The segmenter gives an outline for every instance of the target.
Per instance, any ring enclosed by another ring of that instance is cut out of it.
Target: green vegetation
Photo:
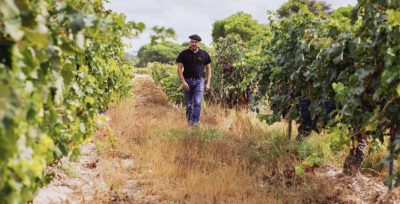
[[[265,31],[250,40],[239,33],[235,35],[227,35],[214,41],[217,54],[214,58],[216,71],[220,76],[214,82],[215,100],[219,101],[225,97],[224,103],[231,107],[238,107],[253,101],[254,104],[267,104],[272,113],[260,114],[260,118],[272,124],[284,118],[288,121],[297,121],[299,134],[297,139],[301,140],[311,134],[311,131],[324,131],[338,138],[331,138],[335,149],[351,148],[344,165],[346,171],[353,172],[359,169],[366,155],[367,140],[383,143],[386,138],[390,138],[389,153],[382,161],[389,167],[389,176],[386,183],[390,186],[400,184],[400,174],[394,174],[393,161],[398,158],[399,149],[400,121],[398,115],[400,111],[400,75],[399,62],[400,45],[399,15],[400,3],[392,1],[368,1],[360,1],[354,8],[344,7],[332,12],[324,3],[313,1],[290,1],[282,6],[277,13],[270,16],[270,23]],[[221,30],[216,22],[215,30]],[[318,162],[313,159],[311,163]],[[338,135],[338,130],[343,131]]]
[[[304,172],[340,157],[346,157],[343,166],[346,173],[353,173],[362,167],[382,170],[385,165],[389,170],[385,184],[391,187],[400,185],[400,171],[394,167],[394,162],[400,159],[400,2],[387,0],[359,0],[355,8],[345,7],[333,10],[324,2],[303,0],[299,1],[289,0],[276,13],[270,12],[268,25],[260,24],[248,14],[241,12],[213,23],[213,49],[206,48],[213,56],[213,70],[212,89],[205,97],[209,100],[231,108],[249,108],[256,111],[260,119],[270,124],[284,120],[298,124],[297,142],[292,140],[283,132],[270,132],[267,139],[255,134],[248,141],[228,144],[227,140],[224,148],[237,148],[237,156],[249,158],[245,168],[262,164],[277,172],[267,172],[264,176],[271,184],[285,174],[301,176]],[[0,203],[24,203],[32,199],[36,191],[48,182],[51,177],[44,174],[44,168],[65,156],[76,158],[79,153],[79,148],[96,130],[102,113],[113,103],[130,94],[132,78],[134,74],[133,65],[124,58],[123,38],[138,35],[145,27],[143,23],[127,22],[124,16],[105,9],[102,0],[66,0],[8,1],[0,1]],[[156,84],[162,88],[171,102],[178,104],[184,103],[184,96],[174,63],[179,52],[188,47],[187,43],[180,45],[167,40],[176,38],[173,28],[153,27],[152,42],[140,48],[138,55],[138,65],[151,73]],[[183,129],[154,130],[155,136],[164,141],[177,141],[213,144],[220,149],[219,142],[233,133],[222,132],[217,128],[203,128],[189,130]],[[97,149],[101,152],[116,145],[114,134],[97,143]],[[193,146],[184,147],[183,161]],[[242,139],[249,133],[237,132],[235,136]],[[324,133],[322,137],[312,132]],[[192,156],[199,157],[194,151]],[[70,171],[65,165],[63,170]]]
[[[151,36],[151,44],[153,45],[159,43],[166,43],[168,38],[174,39],[174,40],[176,39],[176,35],[174,29],[170,28],[154,26],[152,29],[153,34]]]
[[[326,14],[330,11],[330,7],[327,3],[323,1],[309,0],[289,0],[289,1],[283,4],[277,11],[278,16],[281,18],[285,18],[291,16],[292,14],[296,14],[300,13],[305,10],[307,10],[311,12],[315,15],[322,15]]]
[[[218,41],[219,38],[223,38],[230,34],[234,33],[240,35],[242,39],[246,41],[251,39],[252,37],[256,35],[261,31],[263,26],[253,19],[251,15],[243,12],[239,12],[225,19],[219,20],[214,23],[212,33],[213,41]]]
[[[157,138],[166,141],[180,141],[188,137],[194,137],[203,141],[207,142],[211,142],[215,140],[220,140],[224,138],[225,138],[225,136],[219,129],[210,127],[201,128],[199,127],[194,127],[196,128],[189,129],[185,128],[185,129],[181,128],[161,129],[159,129],[153,130],[153,135]]]
[[[161,87],[166,94],[168,99],[169,100],[173,102],[178,104],[183,103],[184,99],[184,95],[182,87],[177,75],[177,67],[174,65],[165,64],[159,63],[152,63],[148,65],[148,68],[156,84]]]
[[[400,3],[389,1],[361,1],[353,8],[347,6],[333,11],[324,3],[316,1],[289,1],[280,8],[276,14],[271,13],[269,26],[258,24],[251,16],[241,12],[213,24],[214,54],[212,89],[207,95],[207,99],[232,108],[246,107],[258,111],[261,119],[271,124],[283,120],[294,121],[299,125],[297,139],[301,141],[313,132],[325,132],[330,149],[336,153],[347,149],[349,153],[344,163],[344,172],[351,173],[360,169],[366,156],[368,142],[384,144],[386,137],[390,151],[381,155],[387,154],[382,161],[389,169],[389,176],[386,182],[389,186],[400,184],[400,173],[394,173],[393,161],[397,160],[400,149],[399,141],[400,83],[399,55],[400,51],[400,30],[399,15]],[[160,82],[169,95],[174,95],[181,90],[174,72],[167,81],[174,83]],[[297,169],[299,174],[305,167],[321,163],[319,158],[324,157],[321,152],[313,152],[307,156],[302,166]],[[362,166],[373,166],[377,169],[382,169],[380,164],[366,164]],[[263,110],[266,106],[268,111]]]
[[[105,111],[110,104],[129,94],[133,75],[129,62],[124,59],[123,38],[138,34],[144,27],[143,23],[126,22],[125,17],[104,9],[102,1],[98,0],[88,1],[77,0],[71,1],[39,0],[37,1],[0,1],[0,9],[0,126],[0,203],[24,203],[32,199],[36,191],[48,181],[44,173],[44,168],[63,156],[79,154],[80,144],[86,141],[94,133],[99,113]]]
[[[157,62],[167,64],[174,64],[177,57],[179,53],[183,50],[187,48],[187,47],[171,42],[167,41],[163,43],[151,44],[153,43],[146,44],[141,47],[138,52],[138,56],[137,56],[139,61],[136,66],[141,67],[145,67],[149,64],[147,63]]]

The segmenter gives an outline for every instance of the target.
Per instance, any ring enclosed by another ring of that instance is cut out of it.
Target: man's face
[[[193,50],[197,50],[197,49],[199,46],[200,42],[196,40],[190,40],[190,48]]]

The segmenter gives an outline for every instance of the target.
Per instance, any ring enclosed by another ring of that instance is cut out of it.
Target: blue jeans
[[[202,79],[196,80],[185,79],[185,80],[189,87],[189,91],[184,90],[186,106],[186,116],[189,123],[189,125],[198,124],[200,120],[201,106],[203,96],[204,92],[204,82],[205,84],[204,78],[200,78]]]

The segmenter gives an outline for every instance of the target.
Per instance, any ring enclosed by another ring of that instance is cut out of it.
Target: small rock
[[[121,161],[121,163],[122,167],[126,169],[133,168],[134,164],[134,161],[131,159],[125,159]]]

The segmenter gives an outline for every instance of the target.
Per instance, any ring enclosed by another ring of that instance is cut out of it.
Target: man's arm
[[[179,79],[182,85],[184,90],[187,91],[189,91],[189,87],[185,80],[184,81],[183,70],[183,65],[182,63],[178,63],[178,68],[177,70]]]
[[[206,65],[206,71],[207,77],[205,87],[205,88],[207,92],[210,88],[210,83],[212,75],[211,68],[211,67],[210,63]]]

